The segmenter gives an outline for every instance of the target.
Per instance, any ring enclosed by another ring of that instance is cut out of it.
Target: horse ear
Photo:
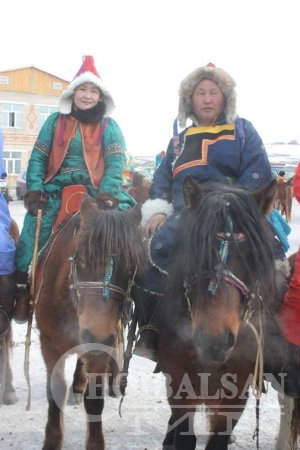
[[[81,224],[85,224],[87,221],[91,220],[90,219],[98,209],[96,203],[86,194],[84,194],[80,209]]]
[[[277,180],[274,179],[267,185],[259,191],[255,192],[253,195],[261,210],[264,215],[268,213],[272,208],[275,200],[278,188]]]
[[[183,185],[183,193],[186,205],[188,209],[195,209],[197,202],[198,195],[202,192],[202,189],[200,185],[189,175],[185,178]]]

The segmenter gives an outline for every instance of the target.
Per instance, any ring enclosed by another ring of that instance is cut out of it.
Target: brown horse
[[[227,450],[231,433],[246,406],[249,386],[253,385],[256,395],[261,394],[263,383],[263,345],[265,341],[265,371],[273,371],[281,372],[282,364],[286,357],[288,347],[276,347],[276,340],[280,333],[272,315],[278,307],[274,278],[274,266],[270,230],[264,216],[272,202],[276,186],[276,181],[254,195],[240,188],[214,184],[201,187],[188,176],[183,187],[187,206],[180,219],[166,294],[162,302],[159,329],[159,364],[167,379],[167,396],[172,411],[163,445],[163,450],[195,450],[196,438],[193,427],[197,405],[206,405],[210,424],[210,433],[205,450]]]
[[[147,178],[138,172],[134,171],[133,170],[132,179],[132,183],[127,192],[139,203],[144,203],[149,197],[149,190],[151,185],[151,181]]]
[[[75,377],[77,383],[84,387],[84,404],[88,420],[86,444],[87,450],[105,450],[101,418],[104,405],[104,391],[103,380],[108,374],[112,355],[114,355],[120,321],[123,315],[130,280],[142,266],[144,259],[144,252],[141,235],[138,226],[140,218],[140,210],[120,211],[113,209],[100,209],[87,196],[83,201],[80,212],[61,226],[42,253],[36,281],[35,309],[37,325],[40,331],[41,348],[47,371],[48,420],[45,433],[44,450],[57,450],[62,448],[63,436],[62,413],[66,392],[66,384],[64,378],[65,359],[71,353],[79,354]],[[105,200],[102,204],[106,208],[113,204],[113,200]]]
[[[287,181],[283,181],[278,183],[278,189],[276,201],[275,200],[276,209],[281,212],[281,215],[285,215],[287,222],[291,221],[292,202],[293,196],[293,188],[294,176]]]
[[[2,404],[10,405],[14,404],[18,401],[12,381],[13,381],[13,375],[10,363],[10,351],[13,343],[11,326],[8,332],[0,341],[0,406]],[[10,274],[1,276],[1,295],[9,295],[10,299],[15,294],[16,284],[15,274]],[[9,233],[12,239],[17,243],[19,236],[19,228],[15,220],[11,218],[11,223]]]

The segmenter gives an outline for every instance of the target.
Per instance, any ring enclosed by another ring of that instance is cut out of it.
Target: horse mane
[[[268,285],[272,286],[274,259],[272,250],[270,228],[265,218],[262,214],[251,192],[235,186],[216,183],[209,183],[204,186],[198,202],[194,209],[185,208],[180,217],[175,239],[174,254],[181,256],[172,258],[173,263],[170,269],[170,284],[169,289],[176,295],[186,276],[195,275],[200,278],[209,273],[214,273],[216,265],[220,264],[219,246],[220,242],[217,238],[217,233],[229,231],[229,217],[232,221],[234,233],[244,233],[248,248],[247,255],[252,255],[250,259],[243,254],[243,243],[238,243],[234,240],[231,241],[230,250],[237,254],[241,263],[246,271],[252,287],[257,283],[269,281]]]
[[[132,210],[128,211],[110,210],[97,210],[92,216],[88,222],[80,225],[79,236],[78,249],[87,266],[99,270],[106,266],[109,257],[113,256],[115,263],[119,265],[125,271],[129,273],[137,268],[137,271],[142,271],[146,260],[142,234],[136,221],[135,212]]]

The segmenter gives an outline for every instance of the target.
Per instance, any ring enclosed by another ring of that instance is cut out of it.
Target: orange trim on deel
[[[207,165],[208,150],[210,145],[212,145],[219,141],[224,140],[234,140],[236,136],[232,135],[222,135],[213,140],[207,139],[203,139],[202,144],[202,159],[190,161],[190,162],[183,164],[174,169],[173,174],[173,178],[181,171],[191,167],[194,167],[200,165]]]

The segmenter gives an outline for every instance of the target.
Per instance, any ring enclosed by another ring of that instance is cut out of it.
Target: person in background
[[[184,78],[180,85],[179,94],[178,123],[183,130],[178,134],[176,121],[174,135],[169,144],[166,155],[155,172],[149,198],[142,207],[143,218],[142,225],[148,241],[150,267],[144,275],[137,279],[133,295],[139,318],[139,328],[140,336],[135,348],[135,354],[157,360],[157,337],[155,320],[161,295],[164,287],[164,279],[167,274],[170,254],[177,222],[181,211],[184,207],[183,182],[187,175],[191,175],[199,183],[214,181],[222,182],[230,179],[235,183],[252,191],[260,189],[272,180],[270,164],[261,138],[252,124],[247,120],[238,117],[236,109],[236,93],[234,80],[226,71],[210,63],[206,66],[198,68]],[[191,125],[187,126],[187,120],[191,121]]]
[[[108,192],[119,200],[119,209],[126,209],[135,205],[135,201],[127,193],[122,190],[122,178],[125,160],[125,142],[121,131],[117,123],[109,116],[114,108],[114,101],[96,69],[92,56],[84,56],[82,65],[72,81],[59,99],[59,112],[52,114],[46,121],[40,131],[29,161],[27,171],[27,192],[24,202],[28,211],[25,217],[23,229],[17,247],[16,257],[17,273],[17,294],[15,319],[20,322],[27,321],[29,310],[29,266],[32,261],[38,209],[42,209],[43,213],[41,231],[39,241],[39,248],[43,247],[51,234],[53,226],[60,211],[63,192],[67,187],[75,185],[83,185],[91,197],[95,198],[98,193]]]
[[[126,160],[123,173],[123,188],[127,190],[131,185],[132,183],[132,179],[134,168],[134,159],[132,155],[131,155],[127,150],[125,154]]]
[[[285,172],[283,171],[279,171],[278,173],[278,177],[277,179],[278,183],[284,183],[286,181],[285,178]]]
[[[279,316],[279,320],[283,334],[288,341],[293,345],[300,346],[300,248],[299,246],[296,256],[294,271],[290,281],[289,286],[280,309]],[[300,163],[299,161],[294,180],[294,196],[300,204]]]
[[[291,232],[291,228],[284,217],[283,217],[279,211],[275,209],[275,206],[278,195],[278,187],[274,194],[273,201],[271,201],[269,210],[265,214],[268,221],[270,225],[274,237],[273,242],[273,248],[274,256],[278,269],[281,269],[287,277],[289,273],[289,265],[286,256],[287,251],[290,247],[288,240],[288,236]]]
[[[0,130],[0,180],[6,180],[7,176],[7,174],[4,168],[3,159],[3,133],[1,127]],[[8,190],[3,190],[2,188],[2,192],[4,197],[8,204],[9,200]]]
[[[15,256],[16,248],[14,240],[10,237],[11,218],[7,202],[2,193],[0,193],[0,339],[7,334],[10,328],[10,322],[14,311],[16,282],[15,277]],[[3,165],[3,140],[2,131],[0,128],[0,178],[7,176]]]
[[[165,151],[161,151],[160,153],[156,155],[155,162],[155,171],[161,163],[165,157],[166,156],[166,152]]]

